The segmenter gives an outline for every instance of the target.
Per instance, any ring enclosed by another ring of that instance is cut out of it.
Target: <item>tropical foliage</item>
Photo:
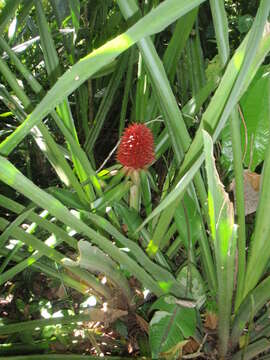
[[[268,302],[270,298],[269,259],[270,214],[269,55],[270,47],[269,0],[250,2],[227,0],[103,0],[2,0],[0,19],[1,120],[0,125],[0,307],[0,359],[93,359],[101,356],[115,359],[133,357],[160,359],[200,358],[239,359],[267,358],[270,347],[270,328]]]

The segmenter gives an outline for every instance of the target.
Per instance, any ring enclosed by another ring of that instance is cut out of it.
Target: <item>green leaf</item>
[[[80,20],[80,1],[78,0],[68,0],[69,5],[71,13],[72,21],[73,25],[75,29],[75,32],[78,33]]]
[[[90,130],[90,131],[85,141],[84,148],[87,153],[91,153],[93,150],[97,139],[104,125],[106,119],[111,108],[113,101],[114,100],[121,81],[126,69],[128,60],[128,54],[126,53],[121,56],[117,62],[117,70],[112,75],[101,102],[97,113],[95,117],[94,123]]]
[[[50,31],[49,25],[47,22],[42,4],[40,0],[36,0],[35,7],[36,5],[37,21],[41,40],[41,44],[46,68],[49,78],[49,83],[54,84],[61,75],[60,63],[56,49],[55,44]],[[76,143],[78,143],[78,138],[76,130],[69,103],[67,99],[63,99],[64,101],[58,105],[57,110],[61,118],[61,123],[63,122],[65,126],[70,132],[74,138],[72,140]],[[80,161],[79,155],[72,145],[68,139],[66,139],[68,144],[69,149],[71,153],[74,166],[80,180],[83,181],[87,179],[87,174],[86,169]],[[88,194],[90,200],[92,197],[91,190],[88,186],[84,189]]]
[[[51,244],[45,243],[36,237],[31,234],[26,232],[19,227],[11,229],[11,236],[23,242],[28,246],[39,251],[34,254],[40,254],[45,256],[62,265],[62,261],[64,257],[60,252],[51,247]],[[110,297],[111,295],[110,291],[103,286],[94,276],[81,270],[81,269],[74,268],[70,271],[76,276],[82,279],[93,289],[95,294],[101,294],[106,297]],[[12,268],[1,275],[0,280],[0,285],[6,281],[2,278],[9,272],[10,275],[8,279],[16,274],[12,273],[12,271],[15,268]],[[0,217],[0,230],[2,231],[8,226],[9,222],[6,220]],[[32,256],[30,262],[29,266],[33,263],[33,259],[37,260],[37,256]],[[50,195],[44,193],[48,196]],[[26,258],[26,263],[28,260]]]
[[[189,149],[179,172],[178,180],[194,162],[201,155],[203,142],[202,135],[202,129],[206,128],[214,135],[214,139],[216,140],[235,106],[240,98],[248,87],[254,76],[258,68],[261,64],[269,51],[270,43],[270,34],[266,25],[267,18],[270,8],[270,4],[267,0],[263,0],[260,5],[255,21],[252,28],[235,53],[227,67],[219,86],[212,99],[207,109],[204,113],[201,123],[194,140]]]
[[[168,312],[164,311],[157,311],[152,319],[150,323],[149,339],[152,353],[152,359],[159,359],[162,352],[167,352],[172,348],[179,342],[183,340],[183,335],[179,328],[174,324],[177,322],[172,321],[172,316],[174,321],[175,319],[177,314],[173,314],[173,315]]]
[[[72,261],[68,259],[65,259],[65,264],[71,266],[79,266],[88,270],[92,272],[96,272],[107,273],[105,272],[113,271],[117,268],[117,264],[109,257],[97,247],[92,245],[88,242],[81,239],[78,243],[78,247],[80,255],[77,262]]]
[[[165,212],[163,212],[162,216],[159,218],[157,226],[156,226],[151,240],[147,248],[147,253],[152,257],[156,254],[160,247],[161,243],[165,236],[168,231],[169,226],[171,222],[177,206],[179,204],[175,203]]]
[[[160,285],[164,284],[175,296],[182,296],[184,293],[184,289],[180,285],[175,279],[171,272],[167,270],[168,266],[165,260],[159,252],[155,258],[164,266],[160,266],[154,262],[150,260],[148,256],[144,252],[140,246],[135,242],[122,235],[121,233],[104,218],[100,216],[88,212],[84,214],[89,221],[95,225],[99,227],[105,231],[116,240],[117,244],[130,250],[132,256],[136,259],[137,263],[149,273],[153,276],[153,277]],[[119,211],[121,218],[123,215],[123,220],[127,225],[127,220],[131,222],[136,222],[140,221],[138,215],[135,211],[130,214],[129,215],[127,211],[131,209],[123,208]],[[121,208],[118,204],[117,209]],[[144,236],[143,232],[141,236]],[[163,268],[166,267],[167,269]]]
[[[43,328],[47,326],[51,326],[59,324],[64,325],[71,323],[75,323],[84,321],[88,321],[91,317],[90,312],[78,315],[66,315],[63,317],[44,319],[40,319],[9,324],[4,326],[0,326],[0,335],[8,335],[13,334],[18,332],[29,331],[33,332],[38,328]],[[16,300],[17,307],[22,313],[25,309],[26,304],[20,299]]]
[[[175,26],[172,37],[164,54],[163,60],[164,66],[169,77],[170,81],[173,81],[175,74],[177,70],[177,65],[186,44],[189,35],[192,29],[198,13],[198,8],[195,8],[184,16],[178,20]]]
[[[270,277],[268,276],[255,288],[252,290],[242,303],[237,311],[236,316],[234,317],[231,336],[232,344],[234,348],[236,346],[243,331],[246,326],[247,322],[251,320],[251,314],[256,315],[265,305],[269,301],[270,297]]]
[[[245,166],[250,168],[253,172],[257,166],[264,160],[266,148],[268,145],[270,137],[270,127],[269,123],[270,115],[270,105],[269,101],[270,95],[270,66],[262,66],[258,71],[246,94],[243,96],[240,103],[242,110],[247,131],[247,140],[246,137],[245,130],[243,124],[241,127],[242,144],[243,154],[245,152],[244,162]],[[248,146],[245,148],[246,141]]]
[[[142,199],[145,209],[147,217],[152,211],[152,200],[151,193],[150,182],[149,177],[148,177],[146,172],[145,171],[141,171],[140,173],[141,187]]]
[[[202,156],[201,156],[186,173],[180,180],[176,185],[175,187],[164,199],[153,211],[142,224],[138,229],[139,230],[143,227],[152,219],[156,216],[162,211],[166,209],[167,207],[171,205],[176,201],[180,201],[184,194],[188,186],[199,169],[202,162]]]
[[[210,0],[210,3],[213,21],[215,30],[218,49],[219,56],[224,67],[229,58],[229,54],[230,50],[229,45],[229,36],[228,38],[229,31],[227,18],[223,0]]]
[[[145,271],[132,259],[125,253],[116,247],[111,241],[92,229],[74,215],[58,200],[51,195],[42,190],[21,173],[7,160],[0,155],[0,180],[17,190],[37,204],[50,212],[54,216],[71,228],[91,239],[91,242],[99,246],[101,250],[108,254],[116,261],[124,265],[130,273],[134,274],[146,287],[154,292],[158,296],[164,295],[164,288],[163,284],[157,284],[149,274]],[[33,237],[21,230],[25,238],[29,243],[34,244],[34,248],[38,243],[39,249],[49,257],[55,256],[56,260],[61,262],[62,258],[61,254],[50,248],[40,241],[38,242]],[[6,220],[1,219],[3,223]],[[20,232],[18,227],[16,231]],[[18,237],[21,238],[21,232]],[[101,284],[98,285],[102,288]]]
[[[31,263],[31,267],[35,269],[35,270],[43,273],[50,277],[57,279],[67,286],[68,286],[83,294],[87,293],[88,289],[88,286],[79,282],[79,281],[75,280],[71,277],[65,273],[57,271],[53,268],[47,265],[40,263]],[[5,272],[5,274],[10,273],[10,276],[7,276],[5,280],[3,275],[2,273],[1,282],[4,283],[14,275],[14,273],[12,275],[11,272],[18,266],[19,266],[25,262],[24,258],[21,255],[15,254],[13,258],[14,261],[18,263],[17,265]],[[9,252],[9,250],[1,248],[0,251],[1,255],[6,256],[8,256]],[[20,271],[16,272],[15,271],[15,275],[19,272],[21,271],[28,266],[29,266],[29,262],[27,266],[26,264]]]
[[[264,273],[269,262],[270,253],[269,248],[269,244],[270,224],[269,220],[270,202],[270,190],[269,192],[270,184],[270,148],[269,143],[266,154],[262,173],[262,177],[260,183],[260,194],[259,203],[256,215],[255,228],[250,250],[248,260],[247,270],[245,276],[245,295],[247,295],[256,285]]]
[[[7,25],[14,15],[21,2],[20,0],[6,0],[5,3],[5,5],[3,9],[1,9],[0,18],[0,32],[3,33]]]
[[[231,173],[233,170],[233,152],[232,145],[231,132],[231,128],[229,123],[227,123],[223,129],[220,136],[220,139],[222,143],[221,152],[220,162],[223,169],[225,170],[226,174]]]
[[[207,81],[213,81],[217,79],[220,75],[222,70],[222,66],[220,58],[217,54],[215,57],[210,60],[207,67],[205,71]]]
[[[8,239],[13,229],[21,225],[21,224],[29,215],[29,214],[33,212],[33,207],[28,208],[30,209],[26,209],[26,211],[21,214],[12,222],[10,224],[2,233],[0,237],[0,247],[4,246],[5,243]]]
[[[70,168],[62,152],[57,145],[44,124],[39,124],[38,129],[32,129],[31,133],[32,133],[37,144],[53,166],[60,179],[68,186],[72,184],[72,185],[77,192],[80,198],[84,202],[86,202],[86,196],[75,175]],[[12,60],[19,71],[27,81],[36,94],[42,92],[42,88],[40,85],[15,54],[5,41],[0,37],[0,45],[7,53]],[[0,69],[2,67],[2,73],[17,96],[26,108],[31,107],[31,102],[22,89],[19,87],[15,76],[3,61],[0,61]],[[4,103],[9,107],[20,122],[25,120],[26,115],[19,104],[8,92],[4,86],[0,86],[1,97]],[[56,112],[53,112],[53,116],[57,116]],[[45,142],[46,146],[43,146]]]
[[[28,216],[28,220],[44,229],[50,233],[52,233],[57,237],[76,250],[77,248],[77,240],[67,234],[66,231],[55,224],[45,219],[44,217],[47,216],[47,212],[39,214],[39,215],[31,211]],[[17,214],[24,213],[26,209],[23,205],[8,198],[0,194],[0,205],[4,208]]]
[[[166,352],[173,348],[176,344],[184,339],[194,335],[196,324],[196,313],[195,309],[182,307],[177,304],[177,299],[170,295],[159,298],[150,309],[152,310],[159,309],[154,315],[150,323],[150,328],[149,337],[153,359],[159,359],[161,353]]]
[[[78,246],[80,255],[77,262],[72,261],[68,259],[64,259],[63,262],[66,266],[78,266],[88,270],[92,273],[101,273],[109,279],[116,285],[118,289],[121,289],[127,300],[131,302],[132,297],[130,289],[128,282],[118,269],[117,264],[113,260],[97,247],[92,245],[88,242],[83,240],[78,241]]]
[[[191,265],[190,267],[188,266],[183,267],[177,276],[177,280],[186,288],[190,285],[190,290],[192,297],[196,302],[196,306],[199,308],[202,306],[206,299],[205,286],[202,277],[200,273],[195,266]],[[190,283],[189,282],[189,277],[190,279]]]
[[[25,136],[27,136],[32,127],[39,123],[50,111],[83,83],[87,79],[103,67],[111,62],[119,55],[141,39],[161,31],[167,26],[203,2],[205,0],[193,0],[188,2],[180,2],[177,0],[167,0],[161,4],[140,20],[128,30],[94,51],[83,58],[63,74],[56,83],[28,117],[24,123],[17,128],[13,134],[0,144],[0,150],[2,154],[9,154]]]
[[[183,149],[187,149],[190,142],[189,136],[186,129],[181,112],[180,111],[173,93],[163,65],[159,57],[152,40],[150,37],[146,37],[142,40],[139,39],[138,46],[153,88],[156,100],[159,105],[160,110],[163,115],[176,157],[178,162],[180,163],[183,156]],[[128,2],[124,0],[117,0],[120,9],[126,19],[128,19],[138,13],[139,9],[137,6],[136,1],[132,0]]]
[[[114,208],[119,217],[122,218],[123,222],[127,227],[129,232],[129,236],[133,239],[139,240],[140,234],[142,240],[143,248],[147,246],[151,240],[151,235],[146,229],[142,229],[139,233],[134,233],[139,225],[142,223],[142,220],[136,211],[134,209],[115,203]],[[171,269],[162,253],[158,251],[155,256],[155,260],[166,269]],[[139,263],[143,259],[140,255],[138,258]],[[161,274],[160,270],[157,272],[159,277]],[[157,273],[153,270],[153,274]],[[147,255],[147,259],[150,259]],[[129,244],[129,248],[132,249],[130,246]]]
[[[270,67],[268,66],[261,66],[258,71],[247,91],[241,99],[240,104],[243,115],[243,119],[241,125],[241,138],[243,153],[244,165],[252,171],[255,171],[256,167],[265,159],[265,153],[270,137],[270,127],[269,123],[270,113],[270,105],[268,100],[270,96],[270,89],[269,85],[270,81]],[[231,134],[229,125],[226,125],[221,134],[222,146],[222,164],[229,173],[232,169],[232,151]]]
[[[125,181],[104,193],[103,196],[97,199],[92,203],[90,204],[90,208],[93,209],[97,210],[97,209],[101,210],[106,208],[106,206],[111,206],[114,202],[118,202],[119,201],[128,193],[130,189],[132,184],[131,181]]]
[[[224,190],[215,166],[215,161],[213,155],[213,141],[209,134],[203,130],[204,149],[208,184],[208,203],[210,222],[210,228],[216,260],[216,268],[218,283],[218,305],[220,353],[223,357],[227,354],[230,326],[230,321],[232,306],[233,287],[234,281],[234,275],[236,240],[236,227],[234,224],[234,215],[233,206],[229,199],[228,195]]]
[[[237,24],[237,28],[241,34],[246,33],[248,32],[252,25],[253,21],[253,17],[251,15],[247,14],[246,15],[240,16],[238,19]]]
[[[194,244],[200,235],[201,237],[201,221],[197,206],[194,200],[186,193],[183,198],[178,207],[174,215],[175,221],[177,226],[178,232],[187,244],[187,240],[189,236]]]
[[[85,203],[81,203],[79,198],[77,194],[73,191],[66,189],[59,188],[55,187],[50,187],[47,191],[60,201],[66,206],[70,208],[81,209],[87,210],[90,208],[85,205]]]

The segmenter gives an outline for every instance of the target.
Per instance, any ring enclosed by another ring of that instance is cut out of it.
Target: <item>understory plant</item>
[[[39,301],[39,319],[31,313],[31,302],[20,307],[25,321],[17,321],[2,313],[0,331],[0,358],[21,359],[79,359],[65,337],[81,330],[93,346],[80,357],[90,359],[99,356],[125,358],[127,350],[120,353],[121,343],[115,337],[114,350],[104,355],[101,332],[112,328],[127,344],[134,336],[138,352],[130,349],[130,354],[155,359],[199,358],[238,359],[269,358],[270,340],[269,303],[270,295],[269,260],[270,212],[269,75],[270,27],[268,21],[270,0],[261,0],[249,17],[240,16],[237,26],[239,36],[230,41],[230,28],[235,22],[236,2],[219,0],[106,0],[102,1],[82,0],[6,0],[1,2],[0,27],[1,118],[0,127],[0,272],[1,298],[11,302],[17,279],[24,279],[28,273],[44,276],[57,284],[59,297],[68,300],[75,293],[93,304],[56,315],[41,319],[43,302]],[[135,337],[131,330],[137,326],[140,330]],[[247,222],[255,208],[252,223]],[[64,350],[50,344],[63,344]],[[207,28],[204,22],[205,16],[210,20]],[[234,191],[229,194],[230,182]]]

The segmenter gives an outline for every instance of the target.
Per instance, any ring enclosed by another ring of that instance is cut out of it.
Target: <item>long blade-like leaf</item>
[[[8,155],[29,132],[33,126],[37,124],[52,110],[63,100],[83,83],[87,79],[103,67],[111,62],[119,55],[130,47],[143,37],[150,36],[162,30],[174,21],[202,3],[205,0],[191,0],[187,2],[180,2],[177,0],[166,0],[153,10],[124,33],[120,35],[86,56],[65,73],[61,77],[29,116],[25,122],[17,128],[17,130],[0,144],[0,153]]]
[[[48,210],[50,214],[54,215],[61,221],[78,232],[85,235],[90,238],[93,243],[98,245],[105,253],[109,254],[116,261],[122,264],[148,288],[158,296],[160,296],[165,293],[162,288],[162,284],[157,284],[150,275],[145,272],[137,262],[132,259],[126,254],[117,248],[111,241],[92,229],[74,215],[70,213],[68,209],[59,201],[49,194],[42,190],[24,176],[7,160],[0,155],[0,180],[22,193],[25,196],[43,208]],[[169,290],[171,284],[167,284],[165,292]],[[51,249],[52,253],[55,253],[55,250]],[[59,262],[61,259],[57,254]]]
[[[234,225],[234,220],[233,205],[229,200],[228,194],[224,191],[224,187],[220,181],[215,165],[215,161],[213,155],[213,143],[211,138],[207,132],[203,130],[204,147],[208,187],[208,203],[211,231],[215,253],[217,278],[218,280],[218,295],[219,340],[220,354],[223,358],[227,353],[230,327],[230,321],[232,306],[232,302],[234,278],[235,248],[236,250],[236,228]]]

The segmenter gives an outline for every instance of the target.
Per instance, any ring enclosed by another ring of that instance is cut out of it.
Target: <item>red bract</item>
[[[119,146],[117,155],[117,159],[121,164],[129,169],[136,169],[134,170],[142,169],[150,165],[155,159],[154,154],[154,142],[152,132],[148,129],[146,125],[142,124],[133,124],[126,128],[124,132]]]

